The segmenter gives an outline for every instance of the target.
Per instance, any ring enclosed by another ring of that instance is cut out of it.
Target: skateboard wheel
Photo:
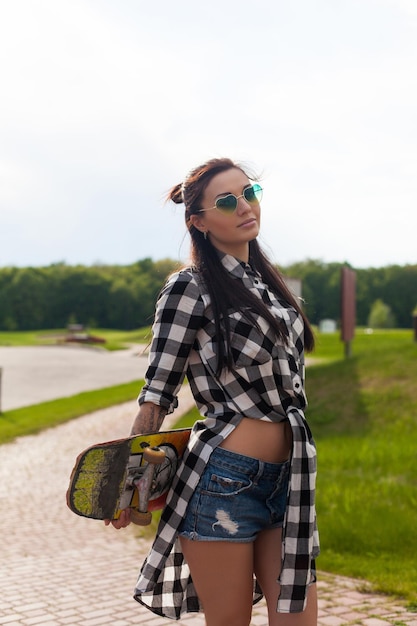
[[[165,452],[161,449],[157,447],[146,447],[143,452],[143,456],[144,460],[155,465],[159,465],[163,463],[165,459]]]
[[[131,517],[130,515],[131,520],[134,524],[142,526],[146,526],[150,524],[152,520],[152,516],[151,512],[147,511],[148,512],[141,512],[135,509],[131,509]]]

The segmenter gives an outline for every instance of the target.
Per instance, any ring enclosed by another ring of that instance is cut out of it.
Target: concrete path
[[[0,347],[0,368],[2,368],[1,401],[1,410],[5,411],[46,401],[69,396],[84,391],[93,390],[128,382],[143,378],[147,365],[147,357],[144,353],[145,346],[137,345],[128,350],[109,352],[104,349],[70,344],[65,346],[13,347]]]
[[[141,563],[149,547],[150,538],[142,535],[143,531],[133,526],[121,531],[106,527],[100,522],[77,517],[66,508],[65,497],[69,477],[76,455],[89,444],[125,436],[137,411],[136,401],[88,415],[35,436],[21,438],[0,448],[0,550],[1,558],[0,581],[0,625],[15,626],[55,626],[66,625],[95,626],[106,625],[117,626],[140,625],[157,626],[174,622],[156,616],[139,605],[132,598],[132,593]],[[402,606],[384,597],[361,592],[365,583],[320,573],[319,591],[320,599],[320,626],[342,626],[346,624],[372,626],[402,625],[417,626],[417,614],[407,613]],[[252,626],[268,626],[264,602],[253,609]],[[190,614],[177,623],[181,626],[204,626],[204,616]],[[187,410],[193,402],[185,388],[180,396],[180,410]]]

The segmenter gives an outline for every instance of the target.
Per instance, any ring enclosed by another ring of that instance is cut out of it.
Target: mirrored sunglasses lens
[[[262,188],[257,184],[256,184],[249,187],[244,190],[244,196],[246,200],[250,203],[253,203],[260,202],[262,198]]]
[[[216,207],[217,209],[226,213],[231,213],[236,209],[237,205],[237,200],[235,196],[230,194],[230,195],[220,198],[216,200]]]

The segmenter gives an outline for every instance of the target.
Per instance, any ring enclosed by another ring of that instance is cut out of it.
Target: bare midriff
[[[219,446],[233,452],[258,459],[265,462],[274,463],[280,463],[288,459],[291,453],[292,441],[292,432],[288,420],[276,423],[263,421],[244,417],[239,424],[225,440]]]

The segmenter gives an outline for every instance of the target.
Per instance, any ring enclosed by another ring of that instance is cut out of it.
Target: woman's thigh
[[[251,618],[253,595],[253,543],[236,543],[208,541],[192,541],[180,536],[182,551],[189,566],[196,590],[204,610],[207,626],[249,626]]]
[[[311,585],[308,592],[306,608],[304,612],[291,614],[285,613],[276,613],[278,598],[280,591],[280,586],[277,582],[281,569],[281,545],[282,531],[280,527],[275,529],[265,530],[259,533],[254,545],[254,572],[261,587],[267,603],[269,620],[269,626],[317,626],[317,592],[315,584]]]

